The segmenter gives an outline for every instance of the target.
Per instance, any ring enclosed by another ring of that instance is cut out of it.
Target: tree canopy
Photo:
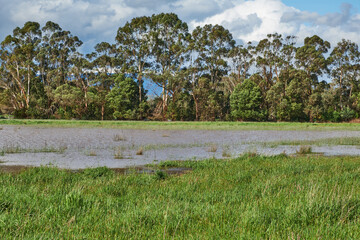
[[[68,30],[64,30],[56,23],[49,21],[43,26],[36,22],[27,22],[21,27],[16,27],[10,35],[1,40],[0,49],[0,114],[8,114],[21,118],[107,119],[121,119],[198,120],[289,121],[346,121],[360,117],[360,53],[357,43],[344,39],[332,48],[329,42],[316,35],[307,37],[301,41],[295,36],[286,36],[276,33],[271,33],[257,43],[236,44],[230,31],[222,26],[209,24],[196,27],[193,31],[189,31],[187,23],[183,21],[174,13],[161,13],[148,16],[134,18],[118,28],[113,43],[103,42],[95,44],[93,52],[87,54],[79,52],[83,42]],[[147,89],[149,84],[155,86],[155,90]]]

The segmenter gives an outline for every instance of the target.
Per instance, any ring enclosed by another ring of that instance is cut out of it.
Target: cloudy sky
[[[84,43],[82,52],[90,52],[95,44],[104,41],[113,43],[117,29],[132,18],[138,16],[149,15],[162,12],[175,12],[180,18],[188,23],[190,28],[209,23],[214,24],[220,24],[229,29],[238,43],[257,41],[263,38],[269,33],[277,32],[286,35],[295,35],[302,39],[307,36],[317,34],[329,41],[334,45],[343,38],[352,40],[360,44],[360,0],[0,0],[0,42],[4,39],[6,35],[11,34],[13,29],[18,26],[22,26],[27,21],[37,21],[43,25],[50,20],[59,24],[63,29],[71,31],[73,35],[77,35]]]

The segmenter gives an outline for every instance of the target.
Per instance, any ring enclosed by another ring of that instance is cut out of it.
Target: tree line
[[[172,13],[163,13],[134,18],[118,29],[114,44],[103,42],[96,44],[92,53],[84,54],[78,52],[83,43],[79,38],[50,20],[42,28],[38,22],[26,22],[22,28],[18,27],[1,42],[0,55],[0,114],[12,114],[18,118],[97,119],[105,120],[114,119],[125,120],[158,119],[210,121],[219,120],[269,121],[347,121],[359,117],[360,109],[360,87],[359,83],[360,55],[357,43],[344,39],[332,48],[329,42],[316,35],[304,39],[302,43],[298,43],[298,38],[294,36],[284,36],[274,33],[256,43],[249,42],[245,45],[237,45],[230,31],[219,25],[210,25],[198,26],[190,33],[187,24]],[[151,81],[161,89],[156,96],[149,96],[143,81]]]

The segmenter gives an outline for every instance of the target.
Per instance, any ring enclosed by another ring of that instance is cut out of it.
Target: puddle
[[[281,141],[311,140],[335,138],[360,137],[360,131],[246,131],[231,131],[181,130],[148,130],[79,128],[41,128],[22,126],[20,130],[17,126],[10,126],[6,125],[1,132],[0,141],[0,152],[5,150],[4,154],[0,156],[0,166],[12,168],[14,172],[21,166],[52,166],[71,170],[100,167],[105,166],[112,169],[124,169],[140,167],[149,164],[154,164],[170,160],[198,160],[210,158],[221,158],[236,157],[242,154],[251,152],[264,155],[295,154],[300,146],[285,146],[267,147],[262,143]],[[360,146],[312,146],[312,152],[320,152],[327,156],[334,155],[360,155]],[[142,149],[141,154],[137,155],[138,149]],[[150,170],[142,168],[143,173]]]

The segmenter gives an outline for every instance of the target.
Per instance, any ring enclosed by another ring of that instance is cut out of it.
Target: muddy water
[[[288,154],[295,153],[299,146],[291,146],[265,147],[260,143],[287,140],[313,140],[327,138],[352,137],[360,137],[360,131],[247,131],[216,131],[194,130],[132,130],[108,129],[44,128],[4,125],[0,127],[0,151],[5,150],[4,156],[0,156],[0,166],[35,166],[50,165],[70,169],[81,169],[91,167],[106,166],[112,168],[122,168],[143,165],[168,160],[202,159],[211,157],[220,158],[230,156],[234,157],[246,152],[255,152],[266,155],[276,155],[284,152]],[[325,146],[317,147],[313,146],[313,151],[322,153],[326,155],[360,155],[360,148],[356,146]]]

